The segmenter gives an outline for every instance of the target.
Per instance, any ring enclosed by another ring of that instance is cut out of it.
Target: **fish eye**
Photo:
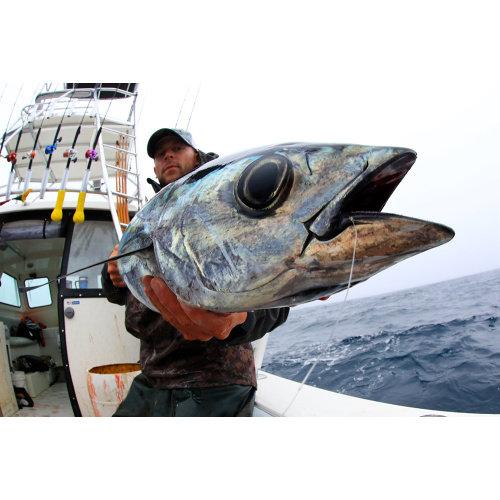
[[[286,199],[293,183],[293,167],[289,159],[282,155],[278,154],[272,154],[261,158],[248,165],[241,175],[235,186],[235,193],[237,201],[247,214],[251,216],[271,215]]]

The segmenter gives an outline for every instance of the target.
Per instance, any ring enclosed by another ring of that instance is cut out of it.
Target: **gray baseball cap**
[[[185,130],[180,129],[176,129],[162,128],[153,133],[148,142],[147,147],[147,152],[150,157],[154,159],[155,152],[158,142],[165,137],[170,136],[178,136],[185,142],[192,147],[198,152],[198,149],[195,143],[191,133]]]

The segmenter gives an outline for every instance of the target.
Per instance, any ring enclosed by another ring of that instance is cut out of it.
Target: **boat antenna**
[[[201,83],[200,85],[198,88],[198,89],[193,105],[186,129],[186,131],[188,130],[192,115],[195,107],[200,90],[201,86]]]
[[[62,218],[62,208],[64,201],[66,190],[66,186],[69,174],[69,168],[71,162],[75,163],[78,160],[75,148],[81,129],[85,117],[91,102],[93,96],[89,96],[88,103],[75,134],[71,148],[67,150],[63,153],[63,156],[68,158],[61,182],[60,191],[59,189],[55,207],[51,215],[51,219],[54,221],[60,221]],[[95,93],[97,85],[93,88]]]
[[[320,353],[311,367],[305,376],[302,382],[295,395],[290,403],[280,416],[284,417],[286,413],[292,405],[312,372],[318,363],[325,353],[331,342],[332,337],[336,331],[338,324],[343,315],[345,303],[346,303],[349,292],[351,285],[355,260],[357,241],[358,236],[357,233],[357,229],[353,218],[351,216],[350,219],[354,227],[355,234],[355,238],[352,261],[350,274],[347,288],[345,297],[340,310],[335,324],[327,340],[326,340]]]
[[[60,130],[73,96],[73,94],[71,94],[55,133],[52,145],[48,145],[45,149],[45,154],[49,155],[46,166],[42,183],[40,190],[40,199],[43,199],[48,182],[48,179],[50,171],[50,165],[53,154],[57,148],[58,143],[62,141],[62,137],[59,137]]]
[[[180,109],[176,123],[174,128],[177,128],[178,123],[184,106],[184,104],[186,100],[188,94],[190,90],[191,86],[190,85],[186,93]]]

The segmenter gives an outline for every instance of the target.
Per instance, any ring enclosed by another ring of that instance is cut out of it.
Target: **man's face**
[[[155,153],[154,162],[155,166],[154,170],[160,184],[164,186],[171,183],[190,172],[200,165],[200,161],[199,154],[190,146],[180,138],[176,136],[167,136],[158,142]]]

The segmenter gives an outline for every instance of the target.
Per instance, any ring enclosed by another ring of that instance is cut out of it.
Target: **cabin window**
[[[37,278],[25,280],[25,286],[29,287],[40,286],[40,287],[34,290],[26,292],[28,304],[30,308],[34,308],[48,306],[52,305],[52,300],[49,286],[42,286],[39,285],[44,285],[49,282],[48,278]]]
[[[114,226],[111,221],[98,221],[86,220],[84,223],[75,225],[72,239],[67,273],[70,273],[77,270],[97,263],[108,258],[118,241]],[[86,269],[77,274],[66,277],[66,287],[76,289],[88,289],[86,288],[98,289],[102,288],[101,281],[101,276],[102,264],[97,266]]]
[[[18,307],[21,305],[19,292],[18,287],[17,280],[11,276],[3,272],[0,279],[0,302],[7,305]]]

